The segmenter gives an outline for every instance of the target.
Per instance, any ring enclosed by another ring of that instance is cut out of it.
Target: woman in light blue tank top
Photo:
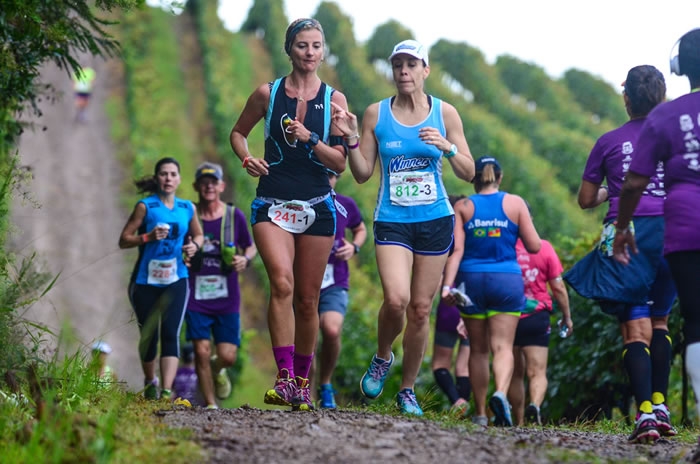
[[[333,117],[335,125],[341,129],[348,143],[348,159],[353,176],[358,183],[364,183],[372,176],[378,164],[380,173],[380,185],[374,219],[374,228],[377,264],[384,295],[378,318],[378,347],[369,367],[361,381],[361,391],[367,398],[375,398],[381,394],[388,371],[395,358],[390,347],[403,330],[405,319],[403,374],[396,404],[404,414],[423,415],[413,389],[426,348],[429,331],[429,317],[453,237],[454,214],[442,181],[442,164],[450,164],[457,177],[470,182],[474,174],[474,164],[463,129],[462,121],[455,107],[425,93],[424,82],[430,73],[427,50],[413,39],[396,44],[389,58],[397,91],[396,95],[369,106],[364,114],[361,140],[357,130],[357,117],[337,107]]]
[[[163,158],[156,163],[154,175],[135,181],[140,193],[149,192],[150,196],[138,201],[120,235],[119,247],[123,249],[139,247],[139,254],[129,286],[129,297],[136,315],[140,332],[139,351],[144,377],[144,396],[150,399],[158,399],[158,378],[156,374],[156,360],[159,340],[161,353],[160,366],[162,381],[161,397],[169,398],[179,361],[179,338],[188,295],[188,269],[191,259],[202,245],[204,238],[194,205],[190,201],[177,198],[175,193],[181,181],[179,164],[174,158]]]

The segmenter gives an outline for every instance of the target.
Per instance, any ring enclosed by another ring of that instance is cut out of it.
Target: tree
[[[70,74],[82,69],[75,56],[78,52],[89,53],[96,56],[115,56],[119,50],[119,45],[105,29],[113,22],[96,15],[95,9],[110,13],[114,8],[128,9],[144,5],[144,0],[95,0],[94,5],[86,0],[4,0],[0,16],[0,163],[6,163],[10,151],[22,130],[23,125],[19,118],[27,110],[40,114],[37,103],[40,96],[50,91],[50,86],[39,83],[41,64],[51,61]]]

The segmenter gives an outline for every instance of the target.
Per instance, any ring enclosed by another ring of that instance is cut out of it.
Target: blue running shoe
[[[489,400],[489,406],[494,414],[495,416],[494,421],[494,425],[499,426],[505,426],[509,427],[513,426],[511,414],[511,407],[505,395],[501,392],[496,391]]]
[[[384,385],[387,376],[390,368],[394,361],[394,355],[392,351],[390,361],[383,360],[374,355],[368,369],[361,379],[360,388],[363,395],[368,398],[374,399],[381,395]]]
[[[335,401],[334,394],[335,392],[331,384],[322,384],[319,389],[319,407],[322,409],[336,409],[337,406]]]
[[[412,415],[419,416],[423,416],[423,411],[417,401],[415,394],[413,390],[409,388],[405,388],[398,393],[397,398],[397,404],[402,413]]]

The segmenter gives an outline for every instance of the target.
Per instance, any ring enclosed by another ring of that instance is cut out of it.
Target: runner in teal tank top
[[[156,163],[153,175],[135,181],[139,193],[150,192],[151,196],[138,201],[120,235],[119,247],[123,249],[139,247],[139,255],[129,283],[129,297],[137,318],[140,333],[139,350],[144,376],[144,396],[149,399],[157,399],[159,382],[156,373],[156,360],[160,341],[160,368],[162,379],[161,397],[169,398],[179,361],[179,340],[188,294],[188,281],[190,260],[203,243],[203,234],[194,206],[190,201],[177,198],[175,193],[181,181],[179,164],[174,158],[163,158]]]
[[[374,219],[374,228],[377,264],[384,294],[384,300],[378,315],[378,345],[369,367],[360,383],[361,392],[368,398],[376,398],[382,393],[385,381],[394,359],[391,346],[404,329],[403,375],[396,403],[404,414],[423,415],[414,390],[414,385],[425,353],[429,331],[429,316],[448,253],[453,243],[454,214],[442,182],[442,167],[446,158],[459,178],[470,182],[474,174],[474,164],[464,132],[461,118],[453,106],[425,93],[424,82],[430,73],[427,49],[413,39],[396,44],[389,58],[397,91],[395,96],[370,105],[364,113],[361,141],[355,115],[339,109],[334,114],[334,121],[348,139],[348,157],[353,176],[358,183],[364,183],[371,177],[377,164],[380,168],[380,185]]]

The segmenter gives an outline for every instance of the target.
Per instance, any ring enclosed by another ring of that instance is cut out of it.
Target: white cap
[[[420,43],[414,40],[409,39],[401,42],[396,45],[388,59],[390,61],[395,56],[399,54],[406,54],[411,56],[415,58],[423,60],[426,66],[430,65],[429,64],[427,49]]]
[[[106,342],[102,341],[95,341],[92,346],[92,350],[97,351],[99,351],[106,354],[111,354],[112,350],[111,346]]]

